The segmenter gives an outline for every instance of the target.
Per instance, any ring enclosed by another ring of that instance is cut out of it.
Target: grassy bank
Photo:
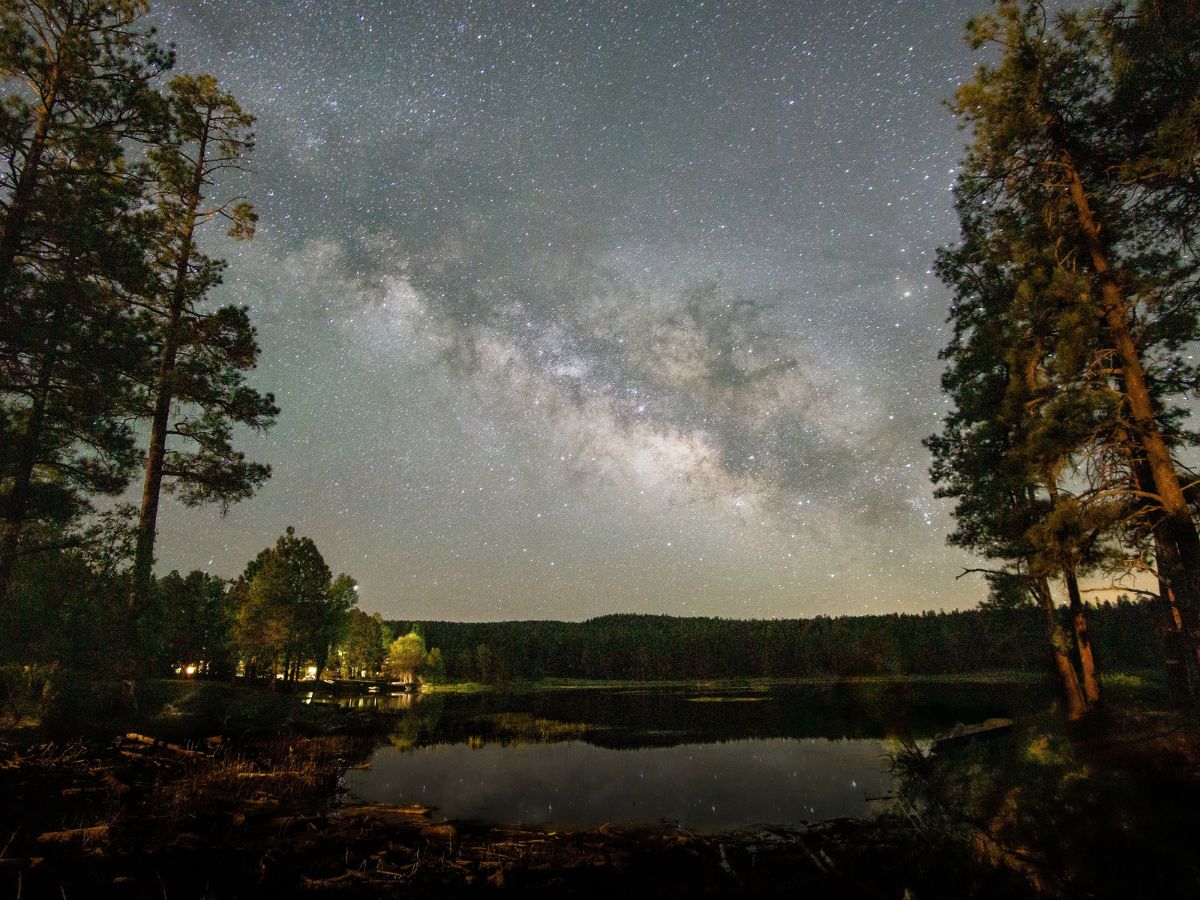
[[[774,688],[793,686],[816,687],[831,685],[1010,685],[1041,685],[1047,680],[1044,673],[1021,670],[999,670],[995,671],[952,675],[925,675],[889,674],[848,676],[666,680],[545,678],[538,680],[515,680],[503,682],[448,682],[423,684],[420,690],[427,693],[475,693],[499,690],[521,692],[560,690],[652,690],[656,689],[733,690],[764,691]],[[1125,673],[1110,673],[1105,676],[1105,683],[1124,693],[1153,692],[1161,688],[1161,676],[1157,671],[1140,671]]]
[[[9,669],[0,674],[0,729],[10,732],[27,731],[57,740],[74,738],[101,739],[135,730],[173,741],[209,737],[260,737],[288,733],[324,734],[354,726],[362,716],[304,702],[308,691],[302,688],[194,679],[155,679],[138,682],[132,706],[119,680],[94,677],[80,672]]]

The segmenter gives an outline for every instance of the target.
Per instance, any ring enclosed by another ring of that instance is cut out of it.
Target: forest
[[[968,675],[986,673],[1047,671],[1044,626],[1040,610],[1027,608],[782,620],[747,620],[615,614],[578,623],[536,621],[484,623],[428,622],[388,622],[394,633],[420,632],[429,646],[440,648],[445,677],[451,680],[495,682],[549,678],[601,680],[701,680],[735,678],[832,678],[878,675]],[[1161,612],[1152,603],[1123,600],[1089,606],[1094,652],[1109,670],[1122,672],[1159,671],[1162,658]]]

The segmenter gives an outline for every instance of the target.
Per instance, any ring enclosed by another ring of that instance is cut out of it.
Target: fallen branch
[[[39,844],[59,845],[86,844],[102,840],[107,837],[110,825],[104,824],[87,827],[49,832],[39,835],[36,840]]]

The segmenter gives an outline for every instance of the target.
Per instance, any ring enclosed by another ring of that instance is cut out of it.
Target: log
[[[177,754],[192,757],[206,757],[205,753],[189,749],[177,744],[169,743],[164,743],[163,747],[168,750]]]
[[[971,725],[964,725],[960,723],[949,731],[940,733],[934,736],[932,747],[933,751],[967,742],[976,737],[990,737],[1009,732],[1013,726],[1013,720],[1006,718],[989,718],[982,723]]]
[[[35,869],[42,865],[44,861],[45,857],[13,857],[11,858],[0,858],[0,869]]]
[[[350,818],[365,817],[394,818],[394,817],[417,818],[427,817],[436,809],[418,804],[400,805],[376,804],[370,804],[340,809],[331,814],[331,817],[346,819]]]
[[[205,753],[193,750],[174,743],[170,743],[150,736],[134,732],[130,732],[125,734],[125,739],[147,747],[153,747],[159,749],[164,749],[180,755],[195,757],[204,757]]]
[[[77,844],[81,845],[103,840],[107,837],[110,825],[104,824],[94,826],[43,833],[36,838],[37,843],[61,846]]]

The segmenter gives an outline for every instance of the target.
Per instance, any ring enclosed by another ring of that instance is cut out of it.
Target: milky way
[[[215,300],[249,304],[264,349],[255,384],[275,392],[283,413],[271,433],[244,438],[248,452],[275,468],[270,484],[226,515],[169,506],[160,525],[160,569],[203,567],[230,577],[289,524],[314,538],[331,566],[359,579],[363,608],[399,618],[578,618],[623,611],[750,617],[901,611],[975,604],[980,583],[955,577],[970,560],[944,546],[949,508],[933,498],[921,438],[935,430],[947,407],[937,388],[948,296],[931,271],[935,249],[957,235],[949,190],[965,139],[942,102],[977,64],[959,37],[977,2],[440,3],[180,0],[155,6],[154,24],[178,44],[180,70],[213,72],[258,117],[255,174],[225,190],[250,194],[263,219],[253,244],[207,246],[231,261]]]

